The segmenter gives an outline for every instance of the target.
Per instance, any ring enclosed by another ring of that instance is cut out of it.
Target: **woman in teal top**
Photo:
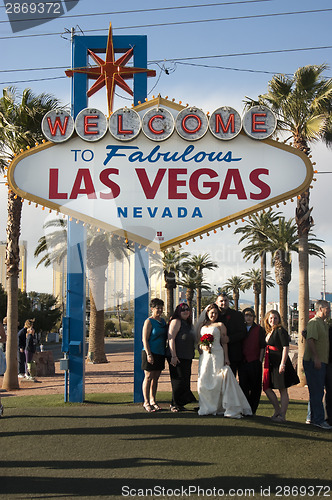
[[[165,321],[161,316],[163,313],[164,302],[160,299],[156,298],[151,300],[150,304],[151,312],[151,316],[144,322],[142,334],[143,347],[142,356],[142,368],[145,374],[142,387],[144,400],[143,408],[148,412],[153,412],[161,409],[156,402],[156,395],[159,377],[165,366],[165,356],[167,333],[167,326]]]

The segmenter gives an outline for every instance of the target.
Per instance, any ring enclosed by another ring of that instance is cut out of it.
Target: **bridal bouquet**
[[[211,334],[203,334],[205,335],[201,336],[200,343],[202,345],[211,348],[212,344],[214,340],[214,336]]]

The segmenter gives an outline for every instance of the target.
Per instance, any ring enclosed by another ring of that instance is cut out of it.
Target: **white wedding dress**
[[[220,343],[220,329],[216,326],[210,325],[201,327],[201,336],[205,334],[213,334],[214,340],[210,352],[203,350],[199,360],[198,380],[199,408],[198,415],[222,415],[226,417],[236,418],[240,418],[244,415],[252,415],[252,411],[248,402],[236,380],[230,367],[224,364],[224,351]]]

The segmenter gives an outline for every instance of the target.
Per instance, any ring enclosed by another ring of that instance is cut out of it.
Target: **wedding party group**
[[[158,381],[167,359],[172,389],[172,399],[169,411],[176,413],[183,411],[186,405],[197,401],[191,389],[191,369],[196,347],[199,353],[199,360],[197,390],[199,398],[197,411],[199,415],[219,415],[231,418],[238,418],[255,415],[259,404],[262,388],[275,409],[271,419],[276,422],[285,423],[289,400],[288,387],[298,384],[299,380],[289,357],[289,334],[282,326],[279,311],[271,310],[265,315],[264,328],[255,322],[255,311],[248,307],[241,312],[230,308],[229,299],[226,293],[222,292],[200,315],[194,327],[190,309],[186,303],[180,303],[176,308],[168,323],[162,318],[164,302],[157,298],[150,300],[151,315],[144,323],[142,337],[143,345],[142,356],[144,409],[151,413],[161,409],[156,400]],[[277,396],[275,389],[279,391],[280,400]]]

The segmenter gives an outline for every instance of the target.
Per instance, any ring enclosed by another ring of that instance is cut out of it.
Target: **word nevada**
[[[183,139],[189,141],[197,141],[209,133],[217,139],[227,141],[236,137],[242,129],[250,138],[264,140],[271,136],[275,130],[277,121],[273,112],[265,106],[255,106],[246,112],[242,118],[236,110],[230,107],[220,107],[214,111],[210,117],[201,110],[195,107],[187,107],[178,112],[167,108],[158,106],[140,114],[133,109],[123,108],[119,109],[112,114],[109,119],[99,110],[91,108],[85,108],[77,116],[75,120],[70,114],[62,110],[52,110],[45,115],[42,122],[42,132],[49,141],[56,143],[67,141],[75,131],[80,138],[89,142],[95,142],[104,137],[108,131],[114,139],[121,141],[129,141],[134,139],[141,133],[152,141],[159,142],[167,139],[175,132]]]

